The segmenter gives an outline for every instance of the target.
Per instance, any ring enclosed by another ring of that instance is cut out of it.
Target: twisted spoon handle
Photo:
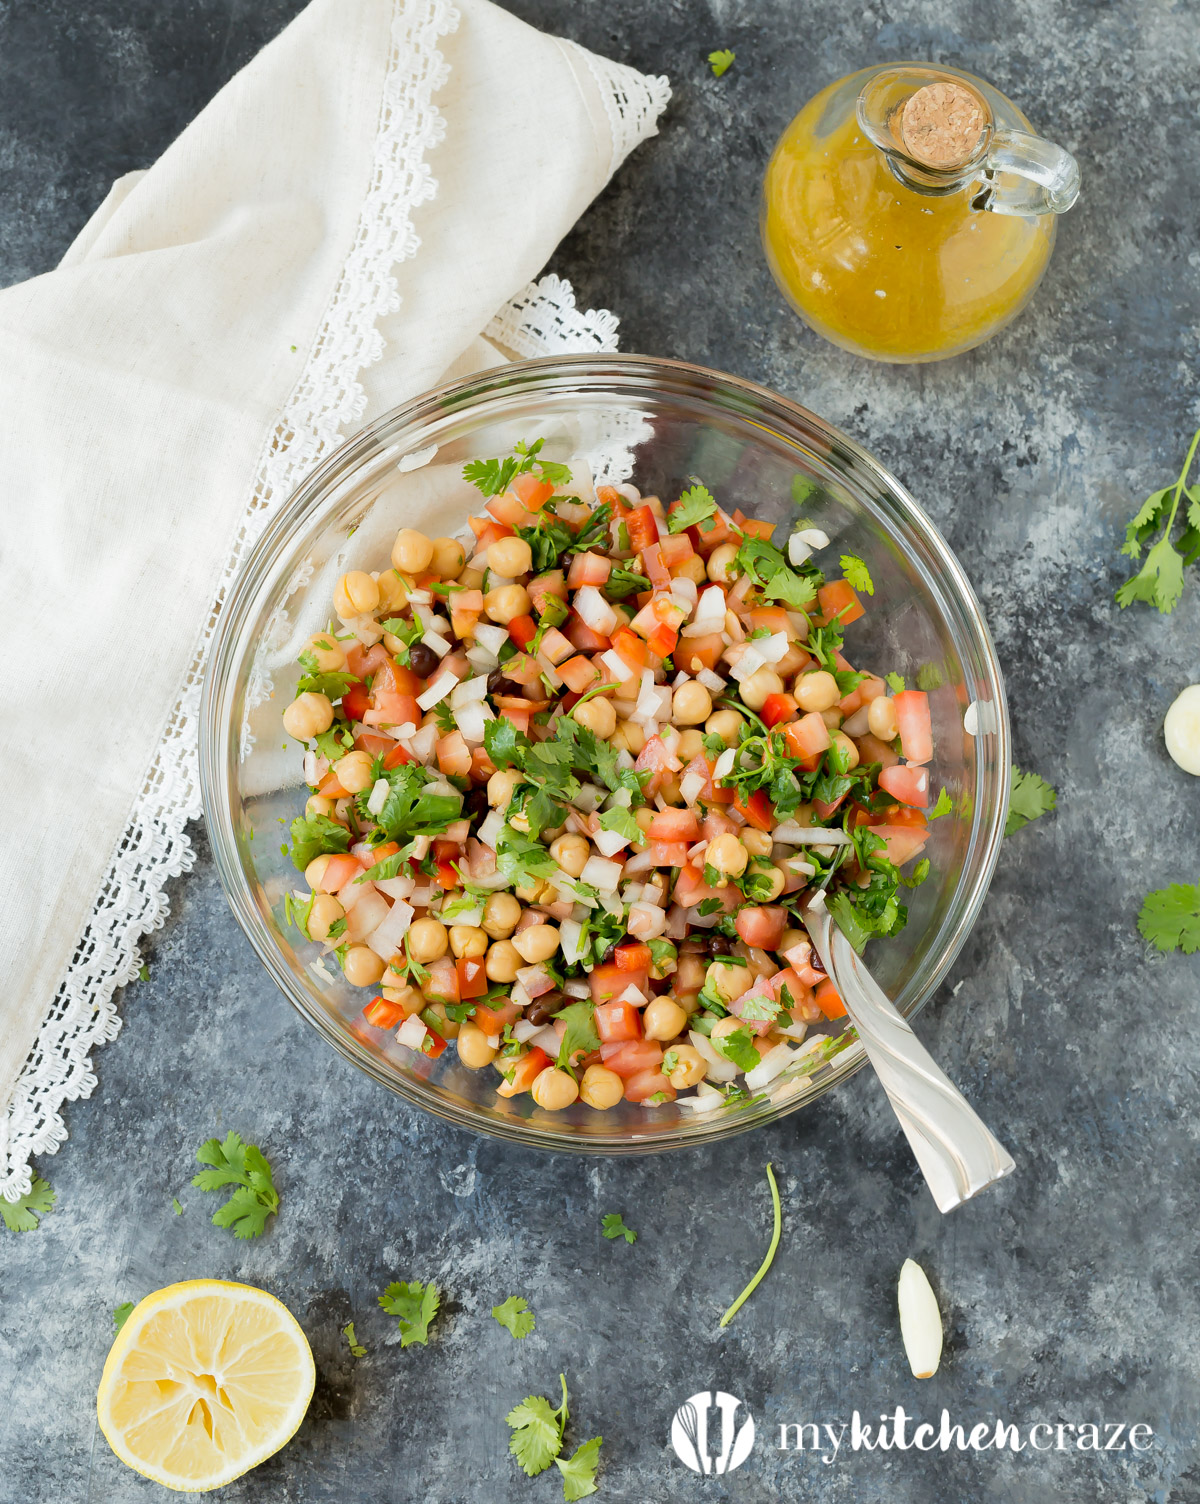
[[[806,910],[805,922],[821,959],[835,983],[872,1064],[889,1097],[940,1212],[945,1213],[1015,1169],[1012,1157],[930,1056],[822,906],[815,905]]]

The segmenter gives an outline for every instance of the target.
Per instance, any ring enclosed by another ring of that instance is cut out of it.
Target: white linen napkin
[[[526,286],[631,148],[653,132],[669,85],[540,33],[484,0],[315,0],[216,97],[151,169],[120,180],[54,272],[0,292],[0,563],[10,670],[18,682],[0,721],[0,757],[11,799],[0,872],[0,1193],[12,1200],[29,1188],[28,1155],[54,1151],[65,1137],[60,1103],[91,1091],[90,1048],[119,1029],[111,994],[138,973],[137,938],[164,919],[163,881],[191,865],[183,824],[200,813],[194,763],[199,682],[212,623],[227,584],[274,508],[353,427],[443,379],[503,358],[485,332],[518,355],[615,346],[613,317],[580,315],[558,279]]]

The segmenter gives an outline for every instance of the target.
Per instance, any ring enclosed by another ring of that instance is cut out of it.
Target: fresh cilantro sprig
[[[1138,599],[1154,605],[1160,613],[1169,614],[1181,598],[1184,586],[1184,568],[1200,557],[1200,484],[1188,487],[1186,483],[1200,440],[1199,429],[1191,441],[1183,467],[1175,485],[1151,494],[1128,525],[1121,552],[1137,562],[1150,539],[1157,536],[1138,572],[1117,590],[1115,599],[1122,609]],[[1185,497],[1187,501],[1185,528],[1176,541],[1172,537],[1181,504]]]
[[[427,1345],[429,1327],[437,1313],[440,1303],[440,1293],[435,1283],[409,1282],[400,1281],[389,1284],[377,1302],[386,1313],[397,1317],[402,1349],[414,1344]]]
[[[797,610],[803,610],[815,599],[818,586],[823,582],[823,576],[810,566],[803,572],[798,572],[791,567],[781,550],[768,541],[745,534],[742,538],[735,563],[736,570],[750,576],[765,598],[778,600]]]
[[[1056,808],[1056,791],[1036,773],[1023,772],[1014,765],[1011,769],[1011,783],[1010,806],[1005,828],[1005,836],[1011,835],[1042,815]]]
[[[351,839],[349,829],[324,815],[316,814],[296,817],[290,824],[291,846],[290,853],[295,867],[302,872],[318,855],[344,853],[348,851]]]
[[[386,779],[390,786],[388,795],[376,818],[379,826],[375,839],[377,844],[390,840],[403,841],[419,833],[432,835],[444,830],[461,817],[462,795],[431,789],[431,785],[440,781],[430,770],[417,763],[405,763],[385,771],[380,762],[376,769],[377,776]],[[356,797],[361,801],[360,813],[365,812],[370,790]]]
[[[348,1348],[352,1356],[359,1358],[367,1355],[367,1349],[357,1339],[354,1322],[350,1320],[341,1330],[347,1341]]]
[[[590,1000],[582,999],[570,1004],[556,1014],[555,1018],[563,1020],[566,1029],[556,1063],[559,1069],[569,1069],[572,1057],[578,1052],[590,1053],[599,1049],[601,1043],[594,1021],[594,1005]]]
[[[564,1430],[569,1417],[568,1394],[565,1376],[560,1374],[562,1401],[559,1407],[553,1409],[548,1400],[541,1396],[529,1396],[507,1414],[506,1422],[514,1434],[510,1438],[509,1450],[523,1470],[530,1477],[536,1476],[550,1466],[561,1450]]]
[[[1165,952],[1181,950],[1187,955],[1200,951],[1200,884],[1173,884],[1165,888],[1149,893],[1143,902],[1137,925],[1143,937],[1159,950]]]
[[[712,532],[716,524],[711,521],[717,510],[717,503],[711,492],[693,476],[693,485],[681,494],[678,505],[671,511],[668,521],[669,533],[678,534],[690,526],[698,526],[701,532]]]
[[[844,553],[839,560],[845,578],[855,590],[870,595],[874,595],[873,581],[867,566],[860,557]]]
[[[773,1217],[773,1228],[772,1235],[765,1258],[750,1282],[724,1314],[720,1322],[721,1327],[727,1326],[737,1312],[757,1287],[768,1271],[772,1263],[780,1242],[782,1225],[780,1197],[772,1166],[769,1162],[766,1167],[766,1172],[772,1201]]]
[[[296,686],[296,694],[311,692],[323,694],[331,701],[338,701],[343,697],[350,685],[359,682],[357,676],[342,671],[316,672],[306,674],[299,679]]]
[[[472,461],[463,466],[463,478],[475,486],[487,497],[499,495],[508,489],[517,476],[536,471],[542,480],[556,486],[569,484],[571,477],[570,467],[562,463],[543,460],[539,457],[546,440],[537,438],[530,446],[521,441],[515,445],[512,454],[505,458]]]
[[[890,671],[885,676],[885,681],[895,694],[903,692],[906,687],[906,682],[905,677],[894,671]]]
[[[229,1228],[238,1239],[246,1239],[260,1236],[265,1228],[267,1217],[278,1213],[280,1198],[274,1186],[270,1164],[257,1145],[245,1142],[232,1129],[223,1141],[213,1138],[202,1144],[195,1156],[200,1163],[212,1167],[201,1171],[192,1180],[192,1185],[205,1192],[216,1192],[227,1186],[236,1187],[229,1199],[214,1213],[211,1220],[215,1225]]]
[[[603,1437],[597,1436],[580,1445],[569,1459],[555,1458],[555,1464],[561,1472],[563,1481],[563,1496],[566,1504],[570,1504],[597,1492],[595,1476]]]
[[[721,78],[733,64],[736,56],[735,51],[728,49],[716,49],[707,56],[714,78]]]
[[[616,1213],[609,1213],[602,1216],[602,1229],[604,1238],[612,1240],[623,1237],[628,1244],[634,1243],[639,1234],[625,1225],[622,1214]]]
[[[605,596],[611,600],[622,600],[633,594],[650,590],[651,584],[649,578],[618,565],[613,568],[602,589]]]
[[[112,1314],[114,1335],[120,1332],[135,1308],[135,1302],[125,1301],[114,1308]]]
[[[31,1190],[13,1202],[0,1197],[0,1216],[9,1230],[15,1232],[24,1232],[36,1230],[40,1224],[40,1217],[51,1211],[58,1196],[43,1178],[36,1174],[32,1177]]]
[[[526,1300],[519,1296],[511,1296],[503,1302],[492,1307],[491,1313],[496,1321],[510,1332],[514,1339],[522,1339],[534,1330],[536,1317],[530,1310]]]

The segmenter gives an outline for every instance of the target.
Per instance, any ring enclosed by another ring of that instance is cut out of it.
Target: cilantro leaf
[[[557,862],[550,856],[548,849],[537,840],[505,823],[497,836],[496,857],[497,869],[512,887],[533,888],[538,880],[554,876],[559,870]]]
[[[929,815],[930,820],[936,819],[952,812],[953,802],[948,790],[943,786],[936,803]]]
[[[436,1283],[392,1282],[378,1299],[379,1304],[385,1312],[398,1318],[402,1348],[415,1344],[428,1345],[428,1327],[436,1315],[440,1304],[440,1295]]]
[[[761,1059],[760,1055],[753,1045],[749,1028],[738,1028],[730,1033],[709,1039],[718,1053],[744,1071],[749,1071],[757,1067]]]
[[[432,791],[429,786],[438,781],[433,773],[418,763],[405,763],[389,770],[380,769],[379,775],[391,785],[388,795],[376,818],[383,834],[378,840],[405,840],[417,833],[434,834],[445,829],[461,817],[462,794]],[[365,801],[369,794],[358,796]]]
[[[903,692],[906,687],[905,677],[894,671],[885,675],[885,681],[895,694]]]
[[[318,754],[331,763],[338,761],[349,750],[353,747],[353,738],[345,724],[336,724],[328,730],[317,735],[315,739]]]
[[[681,494],[678,505],[671,511],[668,521],[669,533],[676,534],[691,526],[699,526],[702,531],[712,531],[714,524],[704,525],[705,521],[714,516],[717,510],[717,503],[709,490],[693,476],[693,486]]]
[[[816,596],[817,584],[822,577],[817,573],[798,573],[790,567],[782,551],[766,540],[746,535],[742,538],[734,566],[743,573],[749,574],[762,591],[765,597],[780,600],[798,610],[803,610]]]
[[[114,1333],[119,1333],[135,1308],[135,1302],[126,1301],[114,1308],[112,1314]]]
[[[509,1449],[525,1473],[531,1477],[545,1471],[561,1451],[563,1434],[569,1414],[565,1376],[561,1375],[562,1403],[557,1410],[543,1396],[530,1396],[506,1415],[506,1422],[512,1430]]]
[[[721,78],[733,63],[736,55],[734,51],[729,49],[718,49],[708,54],[708,60],[714,77]]]
[[[857,556],[845,554],[840,557],[840,564],[844,577],[854,589],[870,595],[874,594],[873,582],[869,571],[864,561]]]
[[[674,942],[660,938],[655,938],[646,942],[651,952],[651,969],[664,977],[676,969],[678,958],[678,950]]]
[[[484,727],[485,749],[498,770],[514,766],[523,766],[531,750],[530,739],[519,731],[512,722],[502,717],[498,717],[486,722]]]
[[[367,1349],[359,1343],[356,1335],[354,1322],[350,1321],[341,1330],[346,1339],[350,1353],[357,1358],[361,1358],[367,1354]]]
[[[542,479],[555,486],[569,484],[572,470],[566,465],[558,462],[544,461],[538,457],[546,440],[539,439],[527,446],[522,442],[515,445],[512,455],[502,460],[498,459],[481,460],[469,462],[463,468],[463,478],[478,488],[484,496],[491,497],[506,491],[517,476],[536,470]]]
[[[650,590],[652,584],[648,578],[617,565],[612,570],[608,579],[602,588],[604,594],[611,600],[622,600],[632,594]]]
[[[177,1198],[173,1198],[172,1205],[175,1215],[182,1215],[184,1211],[184,1208]]]
[[[595,1477],[602,1437],[597,1436],[580,1445],[570,1459],[555,1458],[555,1464],[563,1474],[563,1497],[567,1504],[597,1492]]]
[[[1143,937],[1161,951],[1182,950],[1186,955],[1200,951],[1200,885],[1173,884],[1165,888],[1149,893],[1144,900],[1138,919],[1138,927]]]
[[[1200,486],[1187,487],[1186,483],[1200,440],[1200,430],[1193,437],[1176,485],[1151,494],[1128,525],[1121,552],[1137,561],[1149,540],[1158,535],[1139,571],[1116,591],[1116,601],[1123,609],[1137,599],[1152,604],[1163,614],[1169,614],[1181,598],[1184,586],[1184,567],[1200,557]],[[1176,540],[1172,538],[1181,501],[1187,497],[1186,527]]]
[[[920,666],[917,673],[917,685],[919,689],[928,693],[940,688],[945,682],[944,675],[940,666],[932,661]]]
[[[356,675],[340,671],[334,672],[319,672],[305,675],[298,680],[295,691],[297,696],[306,692],[313,692],[323,694],[331,701],[339,701],[351,685],[359,681]]]
[[[594,1023],[594,1005],[590,1000],[582,999],[570,1004],[553,1016],[558,1019],[562,1019],[567,1027],[557,1060],[557,1066],[561,1069],[568,1069],[572,1056],[579,1051],[589,1053],[599,1049],[601,1042]]]
[[[619,835],[630,841],[639,842],[643,839],[641,829],[629,809],[617,806],[601,811],[597,818],[601,828]]]
[[[522,1339],[535,1329],[535,1317],[524,1298],[517,1296],[510,1296],[507,1300],[492,1307],[491,1312],[495,1320],[502,1326],[506,1328],[515,1339]]]
[[[1010,807],[1004,834],[1011,835],[1042,815],[1056,808],[1056,791],[1037,774],[1023,772],[1014,765],[1011,770],[1011,786]]]
[[[349,850],[350,834],[347,828],[324,815],[297,816],[291,823],[291,856],[295,867],[302,872],[319,855],[330,853],[344,853]]]
[[[901,871],[898,874],[900,882],[910,889],[920,886],[928,878],[931,867],[929,858],[922,858],[908,875]]]
[[[602,1224],[603,1236],[607,1239],[615,1239],[623,1236],[628,1244],[634,1243],[639,1235],[624,1224],[622,1213],[609,1213],[602,1216]]]
[[[196,1153],[199,1163],[213,1167],[200,1171],[192,1180],[192,1185],[205,1192],[215,1192],[230,1184],[237,1187],[228,1200],[212,1215],[214,1225],[230,1228],[238,1239],[260,1236],[264,1230],[267,1217],[278,1213],[280,1198],[274,1187],[271,1167],[257,1145],[245,1142],[231,1129],[223,1142],[215,1138],[206,1141]]]

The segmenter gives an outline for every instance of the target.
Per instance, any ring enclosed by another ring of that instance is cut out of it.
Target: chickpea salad
[[[926,823],[950,807],[946,793],[930,811],[931,716],[926,693],[854,667],[843,654],[843,638],[874,589],[864,562],[844,554],[832,580],[813,561],[830,540],[806,523],[779,549],[771,525],[726,512],[699,480],[673,500],[574,479],[568,466],[543,458],[541,439],[463,470],[486,500],[467,544],[401,529],[385,569],[341,576],[329,628],[310,639],[284,729],[303,749],[305,781],[313,791],[284,848],[309,885],[286,899],[287,918],[322,951],[311,967],[371,992],[355,1027],[434,1060],[451,1047],[463,1068],[493,1072],[498,1099],[530,1097],[544,1111],[634,1103],[696,1111],[803,1091],[808,1076],[849,1041],[844,1006],[804,930],[802,903],[817,889],[856,950],[906,924],[902,890],[924,880]]]

